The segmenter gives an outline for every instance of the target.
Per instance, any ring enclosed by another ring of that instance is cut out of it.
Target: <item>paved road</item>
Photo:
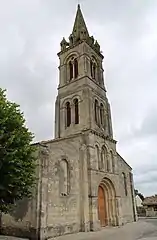
[[[139,219],[139,221],[135,223],[131,223],[127,224],[122,227],[108,228],[104,228],[103,230],[96,232],[81,233],[63,236],[51,239],[52,240],[74,240],[72,239],[79,240],[128,240],[157,240],[157,219]],[[7,237],[5,236],[0,236],[0,240],[21,240],[18,238]],[[23,240],[25,239],[20,239]]]
[[[79,240],[116,240],[157,240],[157,219],[139,219],[139,221],[135,223],[130,223],[125,225],[121,227],[110,228],[106,228],[98,232],[82,233],[75,234],[75,236],[73,235],[69,235],[56,238],[53,239],[58,240],[74,240],[72,239]]]
[[[150,225],[150,228],[145,231],[144,232],[140,239],[143,240],[155,240],[155,239],[157,240],[157,219],[144,219],[140,221],[144,221],[148,226],[149,227]]]

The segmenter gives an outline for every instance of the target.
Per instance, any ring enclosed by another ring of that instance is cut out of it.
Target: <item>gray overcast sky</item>
[[[85,0],[81,0],[81,6],[90,34],[94,36],[99,42],[105,58],[104,62],[105,74],[105,82],[108,92],[108,96],[111,104],[115,139],[118,140],[118,151],[134,169],[135,187],[145,195],[157,193],[157,153],[156,149],[157,135],[157,93],[156,95],[157,84],[157,0],[101,0],[97,1]],[[0,0],[0,86],[7,89],[9,99],[14,101],[20,104],[26,118],[28,127],[34,132],[37,140],[46,140],[52,138],[54,125],[54,103],[57,92],[58,78],[58,58],[56,54],[59,50],[59,44],[63,36],[68,37],[72,30],[74,20],[76,12],[77,0]]]

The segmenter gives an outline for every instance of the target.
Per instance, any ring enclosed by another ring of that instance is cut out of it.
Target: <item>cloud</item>
[[[133,130],[133,135],[136,135],[134,136],[141,138],[146,137],[150,138],[149,137],[153,138],[151,137],[156,137],[157,135],[157,106],[154,106],[154,109],[153,107],[148,110],[147,114],[143,119],[143,121],[139,127]]]
[[[107,93],[111,104],[114,133],[116,140],[118,140],[118,149],[120,153],[134,169],[135,177],[135,184],[139,191],[146,195],[155,193],[156,189],[155,185],[156,181],[155,172],[157,169],[156,160],[157,156],[156,149],[156,139],[157,135],[156,118],[156,106],[157,98],[156,94],[157,84],[157,70],[156,66],[157,58],[157,4],[156,0],[145,1],[141,0],[121,0],[117,1],[113,0],[99,0],[99,5],[97,1],[82,0],[82,8],[90,34],[94,36],[99,42],[104,55],[105,83],[108,92]],[[6,88],[9,99],[19,103],[25,114],[28,126],[35,134],[37,140],[45,140],[53,137],[54,117],[54,105],[57,92],[58,80],[58,68],[59,62],[56,54],[59,50],[59,43],[64,35],[67,39],[71,32],[75,15],[77,1],[73,0],[49,0],[45,1],[39,0],[6,0],[0,2],[0,83],[2,88]]]

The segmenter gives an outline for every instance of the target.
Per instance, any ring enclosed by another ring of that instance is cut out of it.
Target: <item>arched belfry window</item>
[[[126,176],[124,172],[122,172],[123,183],[124,187],[125,196],[127,196],[127,185]]]
[[[75,124],[79,124],[79,106],[78,99],[74,99],[74,103],[75,113]]]
[[[104,125],[104,108],[102,102],[100,105],[100,122],[103,127]]]
[[[92,58],[90,62],[91,76],[93,79],[96,79],[96,73],[97,67],[96,66],[96,62],[94,58]]]
[[[78,69],[78,60],[74,57],[73,56],[70,60],[68,65],[69,69],[69,76],[70,82],[72,79],[76,79],[78,76],[78,72],[79,74]]]
[[[78,76],[78,62],[76,58],[74,61],[74,77],[77,78]]]
[[[71,123],[71,109],[70,102],[67,102],[66,105],[66,127],[69,127]]]
[[[94,61],[93,66],[93,78],[96,79],[96,65]]]
[[[71,61],[69,62],[69,66],[70,80],[74,79],[73,78],[73,65]]]
[[[94,107],[95,121],[97,125],[99,122],[99,114],[98,110],[99,106],[98,107],[98,102],[99,101],[95,100]]]
[[[63,196],[67,196],[69,191],[69,170],[68,163],[66,159],[64,159],[60,161],[60,165],[59,178],[59,183],[60,195]]]

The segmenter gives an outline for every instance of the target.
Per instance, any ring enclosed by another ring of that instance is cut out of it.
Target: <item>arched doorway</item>
[[[98,192],[98,214],[101,226],[106,226],[107,224],[106,220],[107,220],[106,208],[106,204],[104,190],[101,185],[100,187],[99,185]]]
[[[98,219],[100,220],[100,224],[102,227],[107,226],[116,226],[117,224],[117,220],[116,201],[116,195],[114,186],[110,179],[104,178],[101,182],[98,188]]]

